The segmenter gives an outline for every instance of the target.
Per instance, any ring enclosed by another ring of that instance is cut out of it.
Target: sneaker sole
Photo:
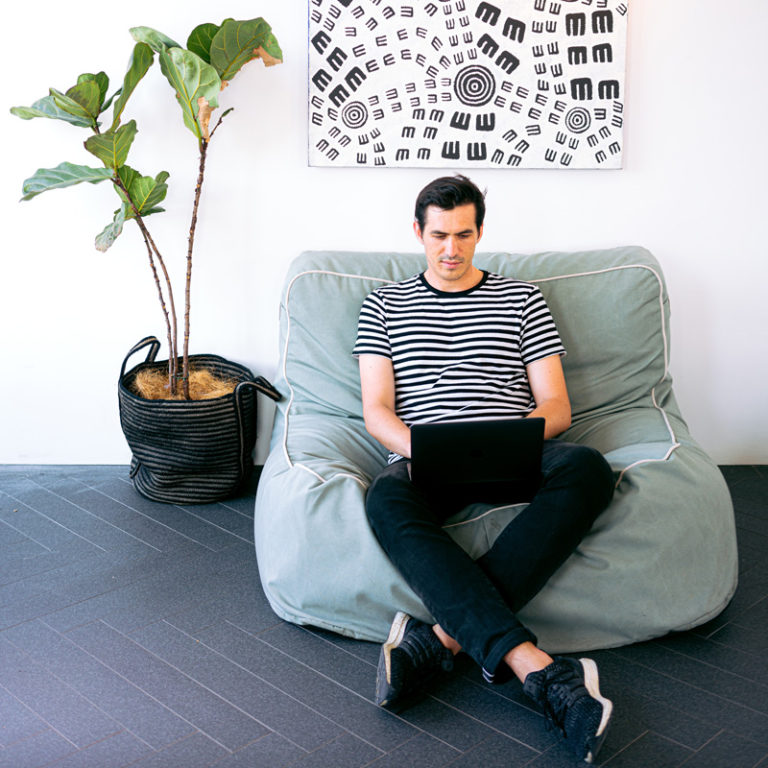
[[[382,673],[388,686],[391,684],[391,654],[402,642],[409,616],[403,612],[398,612],[393,620],[388,637],[382,647],[377,672],[376,696],[378,705],[384,707],[388,706],[391,703],[386,699],[381,699],[381,695]]]
[[[612,714],[613,706],[612,701],[602,696],[599,687],[599,676],[596,663],[591,659],[581,657],[580,661],[583,670],[585,687],[590,695],[601,704],[603,712],[601,720],[590,748],[584,760],[588,763],[592,763],[594,758],[599,751],[605,739]]]

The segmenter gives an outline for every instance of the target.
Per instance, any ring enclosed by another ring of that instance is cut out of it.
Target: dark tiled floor
[[[253,492],[225,504],[185,508],[149,503],[135,493],[122,467],[0,467],[0,767],[114,768],[281,767],[353,768],[358,766],[435,768],[554,767],[572,764],[513,683],[493,690],[481,683],[476,669],[466,660],[423,701],[399,716],[378,709],[371,701],[378,646],[283,623],[271,612],[257,581],[251,526]],[[722,615],[696,631],[593,655],[600,663],[602,688],[617,703],[614,724],[599,759],[610,767],[768,768],[768,467],[724,467],[735,502],[740,539],[741,581],[735,599]]]

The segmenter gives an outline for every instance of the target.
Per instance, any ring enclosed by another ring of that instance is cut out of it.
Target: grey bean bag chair
[[[722,611],[736,589],[737,572],[735,530],[730,496],[719,469],[691,438],[675,401],[669,370],[669,305],[658,261],[643,248],[627,247],[601,251],[529,254],[477,254],[476,266],[538,284],[548,302],[568,352],[563,362],[573,408],[573,424],[562,438],[598,448],[610,462],[616,477],[615,498],[578,549],[519,615],[549,652],[578,651],[622,645],[699,625]],[[404,279],[424,269],[422,254],[308,252],[296,259],[288,274],[281,307],[281,360],[276,385],[285,398],[278,406],[269,455],[261,476],[255,506],[255,545],[263,588],[276,614],[290,622],[313,625],[361,639],[383,641],[397,609],[429,621],[429,614],[382,552],[367,523],[363,503],[370,480],[385,464],[386,451],[367,434],[362,419],[357,362],[351,355],[362,298],[383,282]],[[493,507],[476,503],[448,521],[447,530],[474,558],[483,554],[521,505]]]

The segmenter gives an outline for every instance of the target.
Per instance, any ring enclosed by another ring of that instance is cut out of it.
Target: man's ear
[[[418,220],[414,220],[413,225],[414,232],[419,242],[423,244],[423,237],[421,229],[419,225]]]
[[[483,233],[484,224],[482,224],[479,229],[477,239],[476,243],[477,242],[479,242],[482,237]]]

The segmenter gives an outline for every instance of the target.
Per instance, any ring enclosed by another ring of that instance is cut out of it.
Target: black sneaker
[[[403,612],[397,612],[388,637],[381,650],[377,670],[376,693],[376,703],[383,707],[391,707],[419,689],[440,671],[450,671],[453,667],[453,653],[444,647],[430,626],[409,616]]]
[[[588,763],[592,763],[603,743],[612,714],[613,703],[600,694],[597,666],[593,660],[585,658],[578,660],[562,657],[554,657],[553,663],[542,670],[528,675],[524,683],[524,692],[544,710],[548,728],[555,728],[560,731],[570,749],[581,759]]]

